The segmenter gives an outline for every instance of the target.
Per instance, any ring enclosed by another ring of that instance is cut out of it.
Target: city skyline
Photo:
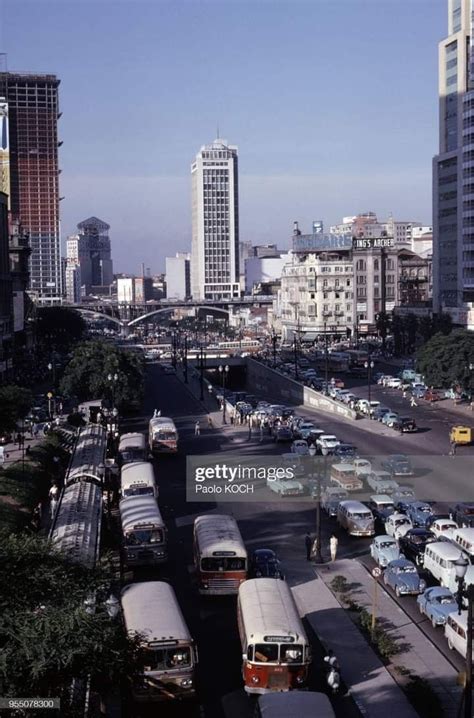
[[[0,6],[0,50],[7,52],[9,71],[53,72],[59,76],[61,119],[60,182],[63,253],[66,235],[73,233],[77,216],[107,216],[114,227],[114,258],[117,270],[138,273],[142,261],[155,273],[164,269],[164,256],[191,248],[191,186],[188,166],[200,146],[214,140],[218,124],[221,135],[240,148],[240,240],[258,243],[275,242],[284,249],[289,246],[293,219],[298,218],[304,226],[322,216],[326,226],[341,221],[343,215],[373,210],[381,217],[393,216],[431,224],[431,159],[438,149],[437,44],[445,35],[447,10],[445,0],[400,3],[344,2],[335,7],[330,3],[220,3],[115,2],[113,17],[109,13],[112,2],[2,2]],[[211,39],[212,52],[207,51],[203,36]],[[78,53],[64,52],[75,44]],[[156,81],[148,81],[155,67]],[[15,42],[21,28],[22,44]],[[387,12],[391,20],[387,34]]]

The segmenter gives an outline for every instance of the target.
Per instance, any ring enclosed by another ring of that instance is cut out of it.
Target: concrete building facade
[[[166,288],[166,298],[184,300],[191,297],[191,254],[179,252],[173,257],[166,257],[165,262]]]

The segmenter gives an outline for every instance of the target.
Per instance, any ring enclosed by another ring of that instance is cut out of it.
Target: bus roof
[[[68,560],[92,568],[97,561],[100,545],[100,532],[102,513],[102,488],[93,482],[79,482],[65,487],[61,495],[59,504],[49,536],[56,548],[66,554]]]
[[[456,560],[462,555],[461,550],[459,546],[447,541],[439,541],[428,544],[425,549],[425,553],[429,548],[429,552],[433,552],[445,559],[450,560]]]
[[[150,462],[131,462],[131,463],[124,465],[121,470],[121,489],[135,483],[155,485],[155,478],[153,466]]]
[[[288,718],[291,714],[301,718],[335,718],[335,714],[330,701],[328,697],[323,693],[307,691],[298,691],[293,691],[268,693],[260,696],[258,700],[258,705],[262,718]]]
[[[122,527],[123,532],[130,531],[146,525],[150,525],[162,527],[165,525],[161,516],[156,500],[154,496],[142,495],[144,496],[132,496],[123,498],[119,504]]]
[[[150,581],[148,582],[134,583],[127,586],[122,590],[121,597],[124,619],[127,631],[131,634],[138,633],[143,633],[149,642],[186,641],[193,641],[172,587],[167,583],[159,581]]]
[[[284,637],[290,637],[296,640],[307,642],[307,637],[302,624],[291,590],[286,582],[267,578],[249,579],[239,586],[239,602],[243,625],[248,643],[264,642],[266,637],[281,638],[281,642],[286,642]]]
[[[80,429],[77,441],[70,462],[65,479],[65,484],[69,485],[78,481],[86,477],[94,479],[98,482],[102,483],[101,471],[100,467],[104,466],[107,441],[107,435],[105,430],[102,426],[95,424],[90,424],[84,428]]]
[[[339,503],[339,506],[344,507],[348,511],[360,511],[361,509],[368,513],[371,513],[370,509],[366,505],[359,501],[353,500],[344,500]]]
[[[118,451],[120,452],[132,448],[145,448],[145,438],[143,434],[135,432],[133,433],[129,433],[123,434],[120,438]]]
[[[207,514],[196,517],[194,524],[194,532],[200,551],[201,557],[209,557],[218,556],[227,552],[239,557],[247,557],[247,553],[236,521],[233,516],[221,514]]]
[[[171,426],[176,429],[173,419],[166,417],[154,417],[150,420],[149,425],[151,429],[157,428],[162,428]]]

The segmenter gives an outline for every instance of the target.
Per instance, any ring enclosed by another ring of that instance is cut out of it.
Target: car
[[[423,501],[415,501],[409,503],[407,510],[407,514],[410,518],[412,522],[414,527],[419,527],[426,528],[428,520],[433,513],[431,506],[427,502]]]
[[[267,481],[267,487],[277,494],[281,497],[288,496],[301,496],[307,494],[307,489],[300,481],[293,479],[274,479],[276,480]]]
[[[340,443],[335,435],[327,434],[322,434],[316,441],[316,445],[320,450],[323,456],[332,454],[335,449]]]
[[[322,435],[326,433],[323,429],[315,428],[313,427],[309,432],[308,437],[307,435],[306,441],[310,444],[316,444],[317,439]]]
[[[370,546],[370,552],[373,559],[380,567],[384,568],[391,562],[400,558],[400,551],[396,540],[392,537],[385,536],[381,535],[374,538]]]
[[[0,432],[0,446],[4,446],[13,441],[13,437],[11,433],[9,432]]]
[[[372,418],[377,421],[381,422],[383,418],[384,415],[392,411],[387,407],[385,406],[380,406],[375,408],[372,414]]]
[[[273,550],[264,548],[254,550],[251,556],[249,570],[250,578],[258,578],[262,577],[267,578],[272,578],[284,580],[284,576],[282,570],[280,562],[276,554]]]
[[[429,526],[429,530],[438,538],[444,537],[450,539],[452,539],[453,531],[459,527],[456,522],[450,519],[443,518],[439,518],[431,522]]]
[[[398,454],[389,456],[381,462],[382,468],[388,472],[393,476],[409,476],[413,475],[413,470],[408,457],[402,454]]]
[[[383,523],[391,514],[395,512],[395,506],[391,497],[385,494],[376,494],[371,496],[367,505],[371,510],[375,519]]]
[[[407,485],[399,485],[397,491],[392,494],[392,498],[398,510],[399,510],[403,513],[406,513],[405,509],[398,506],[403,503],[405,504],[409,501],[415,501],[416,499],[415,493],[412,487]]]
[[[294,431],[295,438],[307,439],[311,430],[312,429],[316,428],[313,423],[306,420],[304,420],[298,424]]]
[[[424,561],[424,551],[427,544],[435,542],[437,539],[431,531],[423,528],[412,528],[403,535],[399,540],[399,545],[401,550],[405,557],[415,562],[417,565],[422,566]]]
[[[274,429],[273,438],[276,443],[283,442],[289,442],[293,440],[293,435],[289,427],[285,426],[279,426]]]
[[[372,466],[370,461],[366,459],[362,458],[358,458],[353,461],[354,471],[357,477],[363,479],[367,477],[372,471]]]
[[[383,416],[382,421],[383,424],[391,428],[397,423],[399,419],[399,415],[395,412],[389,411]]]
[[[338,378],[331,378],[330,383],[330,385],[340,389],[343,389],[345,385],[344,381],[342,379]]]
[[[366,415],[372,417],[375,410],[380,406],[380,402],[375,400],[370,402],[367,400],[363,399],[358,401],[357,406],[357,410],[361,413]]]
[[[424,397],[426,391],[426,387],[422,385],[414,385],[412,384],[411,388],[411,392],[412,396],[416,399],[420,399]]]
[[[417,426],[415,420],[410,417],[404,416],[398,418],[398,420],[394,422],[392,428],[401,432],[402,433],[412,433],[417,431]]]
[[[330,486],[325,488],[321,496],[321,506],[327,513],[331,517],[337,517],[337,509],[340,502],[348,499],[349,495],[347,491],[337,486]]]
[[[357,450],[355,446],[351,444],[345,443],[340,443],[334,450],[333,455],[337,457],[346,459],[355,458],[357,455]]]
[[[467,528],[474,527],[474,503],[460,502],[450,509],[450,514],[452,519],[457,523],[460,528]]]
[[[436,586],[427,589],[417,597],[417,602],[420,614],[425,615],[431,622],[434,628],[445,624],[450,613],[457,610],[457,601],[455,597],[449,589],[442,587]]]
[[[388,382],[392,380],[394,377],[391,375],[383,375],[380,380],[379,383],[384,386],[387,386]]]
[[[392,494],[397,490],[399,485],[393,480],[388,472],[377,470],[373,470],[366,478],[367,483],[373,491],[379,494]]]
[[[424,394],[423,399],[431,403],[434,402],[441,400],[441,395],[439,391],[434,389],[428,389]]]
[[[309,454],[309,447],[307,441],[302,439],[298,439],[293,441],[290,448],[290,452],[303,456]]]
[[[385,386],[388,388],[400,388],[402,384],[402,378],[392,377],[386,382]]]
[[[384,571],[383,580],[385,585],[391,587],[395,592],[398,597],[405,595],[417,595],[423,593],[426,588],[426,583],[419,575],[416,566],[410,561],[404,558],[399,558],[389,563]]]
[[[398,540],[401,537],[408,531],[414,527],[409,517],[405,514],[394,512],[385,520],[385,530],[387,534]]]

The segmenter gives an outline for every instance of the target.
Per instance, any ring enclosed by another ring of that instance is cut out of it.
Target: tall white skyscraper
[[[469,61],[469,47],[472,31],[474,3],[470,0],[448,0],[448,37],[439,43],[439,154],[433,159],[433,302],[435,311],[448,311],[456,323],[466,323],[467,311],[474,303],[474,54]]]
[[[191,291],[194,299],[228,299],[240,297],[239,268],[239,220],[238,197],[238,162],[237,147],[228,145],[226,140],[216,139],[213,143],[202,147],[191,166],[192,186],[192,242],[191,265]]]

